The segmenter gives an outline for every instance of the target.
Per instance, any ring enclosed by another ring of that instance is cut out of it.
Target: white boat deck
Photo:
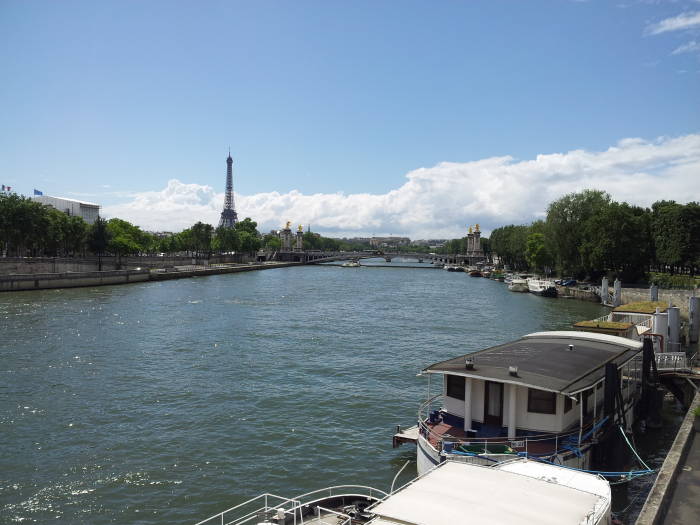
[[[370,523],[374,525],[451,525],[462,522],[466,523],[523,525],[527,524],[554,525],[576,525],[601,523],[609,510],[610,500],[609,484],[595,476],[578,472],[570,473],[562,468],[518,460],[512,468],[485,467],[455,462],[446,462],[393,494],[370,510],[378,517]]]

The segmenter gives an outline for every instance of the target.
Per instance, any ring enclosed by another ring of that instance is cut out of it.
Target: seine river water
[[[426,396],[426,380],[415,375],[427,364],[519,337],[531,331],[569,328],[573,321],[597,317],[605,311],[599,304],[512,293],[501,283],[433,269],[324,267],[308,266],[131,285],[0,294],[0,523],[193,523],[264,491],[289,496],[335,484],[364,484],[387,490],[395,473],[416,454],[409,444],[393,451],[390,440],[396,424],[414,425],[418,403]],[[399,480],[405,481],[416,472],[412,465]]]

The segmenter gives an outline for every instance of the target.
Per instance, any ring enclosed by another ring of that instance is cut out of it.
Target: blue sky
[[[435,170],[445,162],[471,166],[484,159],[509,157],[511,164],[578,150],[601,154],[625,139],[640,138],[659,149],[669,140],[691,137],[700,131],[700,1],[446,1],[442,2],[368,1],[145,2],[141,1],[68,2],[0,1],[0,115],[0,181],[28,194],[35,187],[47,194],[70,196],[104,204],[105,210],[154,229],[176,229],[196,220],[215,220],[225,181],[225,159],[229,145],[235,162],[234,185],[241,210],[266,226],[290,221],[316,224],[330,233],[449,234],[480,215],[470,198],[452,204],[464,211],[436,228],[419,227],[420,216],[405,224],[398,209],[393,219],[373,215],[348,227],[326,216],[356,197],[360,200],[345,212],[356,217],[362,196],[381,198],[385,209],[417,169]],[[332,199],[340,193],[345,199],[308,215],[298,198],[317,194]],[[172,197],[172,227],[149,214],[155,199]],[[514,217],[504,213],[502,219],[525,220],[542,212],[541,204]],[[674,199],[698,198],[698,183],[688,179],[689,188]],[[428,218],[436,216],[443,197],[438,192]],[[695,163],[697,143],[689,139],[690,158]],[[641,167],[644,173],[666,168],[657,164]],[[488,173],[474,184],[494,185]],[[486,221],[498,225],[497,212]],[[640,199],[623,193],[619,198]]]

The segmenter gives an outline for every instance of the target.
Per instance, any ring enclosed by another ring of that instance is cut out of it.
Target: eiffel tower
[[[233,187],[232,178],[232,168],[233,160],[230,154],[230,150],[226,161],[227,165],[226,190],[224,208],[220,216],[219,227],[233,228],[238,220],[234,205]]]

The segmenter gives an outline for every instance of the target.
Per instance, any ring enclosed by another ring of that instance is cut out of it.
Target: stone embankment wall
[[[0,275],[21,274],[35,274],[98,271],[98,259],[68,258],[23,258],[9,257],[7,258],[0,258]],[[116,270],[115,261],[111,257],[103,259],[102,270]]]
[[[679,308],[681,317],[686,321],[689,316],[689,297],[696,295],[696,291],[692,290],[680,290],[658,289],[658,301],[670,302],[673,305]],[[630,303],[650,300],[650,292],[649,288],[626,288],[622,287],[621,296],[622,304],[626,304]]]
[[[0,275],[23,274],[34,274],[99,271],[100,261],[98,257],[91,256],[83,258],[21,258],[16,257],[0,258]],[[144,256],[122,257],[120,269],[139,268],[165,268],[177,266],[221,264],[231,263],[246,264],[255,261],[255,257],[248,254],[229,254],[227,255],[214,255],[207,259],[196,259],[190,256],[163,257],[155,256]],[[101,258],[102,271],[116,270],[118,265],[117,257],[106,256]]]
[[[143,270],[117,270],[97,272],[42,273],[18,275],[0,275],[0,291],[15,291],[88,286],[123,284],[150,280],[150,272],[147,268]]]
[[[215,266],[204,265],[194,266],[181,265],[176,268],[117,270],[106,271],[22,274],[0,275],[0,291],[15,291],[44,289],[123,284],[153,280],[164,280],[269,269],[299,265],[303,263],[293,262],[286,263],[271,262],[267,263],[235,264]]]

